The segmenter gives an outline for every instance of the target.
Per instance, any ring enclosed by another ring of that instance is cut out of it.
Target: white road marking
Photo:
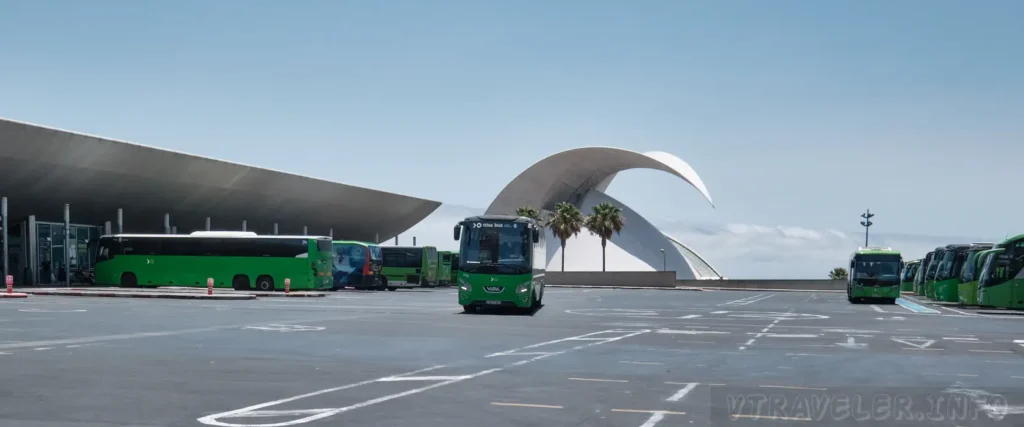
[[[246,326],[241,329],[247,329],[271,331],[285,332],[300,331],[318,331],[325,330],[326,327],[297,325],[281,324],[266,324],[268,325],[252,326]]]
[[[654,331],[657,333],[664,334],[680,334],[689,335],[712,334],[731,334],[731,332],[719,331],[708,331],[686,330],[681,330],[663,329],[665,328]]]
[[[484,356],[487,358],[506,355],[510,353],[515,353],[521,350],[529,349],[551,344],[573,340],[579,340],[594,336],[594,335],[625,332],[626,331],[612,329],[612,330],[599,331],[582,335],[554,340],[531,345],[500,352],[494,353]]]
[[[802,357],[804,356],[825,357],[831,357],[830,355],[818,354],[797,353],[787,353],[786,356]]]
[[[1014,353],[1013,351],[1005,350],[984,350],[970,349],[967,351],[971,352],[990,353]]]
[[[960,314],[972,317],[981,317],[977,314],[963,311],[956,309],[951,308],[949,307],[939,306],[940,308]]]
[[[672,402],[676,402],[682,399],[700,383],[687,383],[686,386],[679,390],[677,392],[667,399],[667,401]]]
[[[628,364],[649,365],[664,365],[663,363],[657,362],[652,362],[632,361],[621,361],[618,363]]]
[[[200,423],[225,427],[281,427],[297,425],[329,417],[335,415],[426,391],[534,362],[549,357],[594,346],[612,342],[649,332],[650,330],[629,331],[619,330],[608,330],[569,338],[584,337],[604,333],[616,333],[620,334],[601,341],[596,341],[576,346],[566,350],[547,353],[494,368],[481,371],[394,394],[384,396],[339,408],[331,408],[327,411],[311,410],[315,412],[303,418],[275,423],[267,424],[232,424],[219,421],[220,418],[228,418],[255,411],[260,411],[265,408],[306,398],[378,382],[385,378],[408,377],[421,373],[446,367],[441,365],[396,375],[330,388],[292,397],[259,404],[227,412],[205,416],[197,419]],[[567,341],[569,339],[561,339],[519,348],[533,348],[541,345]]]
[[[378,381],[383,382],[412,381],[445,381],[467,379],[467,376],[403,376],[398,376],[394,377],[391,377],[379,379]]]
[[[943,337],[943,340],[967,341],[976,341],[979,339],[975,338],[971,338],[951,337]]]
[[[758,294],[756,295],[720,304],[717,305],[721,306],[739,306],[746,305],[765,300],[776,295],[774,294]]]
[[[702,315],[696,314],[690,314],[692,315],[687,315],[679,317],[677,318],[680,319],[689,319],[702,317]]]
[[[655,411],[651,416],[651,417],[646,420],[640,427],[653,427],[659,422],[663,419],[666,414],[664,411]]]
[[[877,333],[881,333],[884,331],[874,330],[869,330],[847,329],[823,329],[823,332],[842,333],[848,333],[852,334],[856,333],[865,334]]]
[[[52,349],[52,347],[38,347],[40,348],[35,348],[32,350],[39,351],[40,351]]]
[[[846,348],[853,349],[862,349],[867,347],[867,344],[863,343],[856,343],[854,337],[848,335],[846,343],[836,343],[836,345]]]
[[[498,406],[523,407],[537,408],[554,409],[562,409],[565,407],[558,405],[550,405],[530,404],[514,403],[492,402],[491,405]]]
[[[299,415],[315,415],[332,410],[334,408],[324,408],[322,409],[312,409],[290,410],[278,410],[258,411],[254,411],[222,417],[223,418],[247,418],[254,417],[252,418],[265,417],[279,417]]]
[[[745,350],[747,346],[751,346],[757,339],[763,336],[782,319],[777,318],[772,322],[759,333],[755,334],[755,336],[746,342],[746,343],[739,347],[739,350]]]
[[[894,340],[893,341],[921,349],[927,348],[936,342],[935,340],[919,338],[909,337],[901,337],[897,338],[895,337],[890,339]]]
[[[59,310],[39,309],[30,308],[28,309],[18,309],[18,311],[22,312],[45,313],[60,313],[81,312],[85,312],[88,310],[82,309],[63,310]]]
[[[710,313],[713,314],[725,314],[730,312],[728,311],[714,311]]]
[[[876,312],[885,313],[879,306],[875,305],[871,305],[871,308],[875,310]]]
[[[600,382],[608,382],[623,383],[627,383],[628,381],[629,380],[625,380],[603,379],[581,378],[569,378],[569,380],[581,381]]]
[[[703,344],[713,344],[716,342],[700,341],[680,340],[679,340],[676,342],[683,343]]]
[[[763,333],[763,337],[787,338],[815,338],[821,336],[816,334],[783,334],[767,333]],[[746,333],[749,335],[756,335],[756,333]]]

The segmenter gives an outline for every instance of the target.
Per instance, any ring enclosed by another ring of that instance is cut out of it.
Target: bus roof
[[[1010,237],[1001,242],[1001,245],[1008,245],[1009,243],[1024,239],[1024,234],[1020,234],[1012,237]]]
[[[889,247],[861,247],[854,253],[860,255],[900,255],[900,252]]]
[[[295,235],[291,236],[279,235],[258,235],[222,234],[200,235],[164,234],[115,234],[111,235],[104,235],[100,238],[165,238],[169,239],[186,238],[229,238],[250,239],[254,238],[267,239],[314,239],[318,240],[331,239],[327,236],[301,236]]]
[[[524,217],[512,215],[480,215],[478,216],[468,217],[463,220],[468,222],[473,221],[506,221],[522,223],[532,223],[537,222],[527,217]]]
[[[921,259],[917,259],[915,260],[906,261],[905,263],[906,265],[919,264],[924,260]]]
[[[379,246],[378,244],[374,243],[358,241],[348,240],[333,240],[332,243],[335,244],[356,244],[366,246]]]
[[[413,249],[420,250],[428,248],[433,248],[433,246],[383,246],[380,248],[385,249]]]
[[[945,247],[945,250],[947,250],[962,249],[971,247],[971,245],[969,244],[950,244]]]

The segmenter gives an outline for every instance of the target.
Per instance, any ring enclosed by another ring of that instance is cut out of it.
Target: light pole
[[[865,247],[869,247],[869,227],[874,224],[870,220],[875,214],[870,213],[870,209],[867,209],[865,213],[860,216],[865,219],[859,223],[865,227]]]
[[[663,259],[663,268],[662,272],[667,271],[667,264],[665,251],[664,249],[660,249]]]

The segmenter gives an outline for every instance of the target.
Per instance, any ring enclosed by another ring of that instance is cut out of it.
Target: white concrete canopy
[[[325,235],[331,230],[341,238],[360,240],[389,239],[420,221],[440,206],[438,202],[261,168],[40,126],[6,119],[0,119],[0,196],[9,197],[10,217],[14,219],[35,215],[52,220],[61,220],[64,203],[71,203],[72,222],[99,225],[114,219],[118,208],[123,208],[125,228],[134,232],[163,231],[163,215],[168,212],[173,226],[184,232],[206,229],[205,219],[211,216],[213,229],[240,229],[242,221],[261,234],[271,234],[277,223],[281,233],[298,234],[306,225],[311,233]]]

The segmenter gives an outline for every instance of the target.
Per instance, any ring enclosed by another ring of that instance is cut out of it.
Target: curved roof
[[[521,206],[530,206],[551,210],[556,203],[564,201],[577,202],[580,195],[593,188],[603,192],[617,173],[631,169],[650,169],[659,170],[675,175],[693,186],[713,206],[712,200],[704,184],[692,167],[682,160],[668,153],[660,152],[641,153],[630,150],[608,147],[585,147],[563,151],[542,159],[521,173],[505,187],[487,209],[486,214],[510,213]]]
[[[358,240],[388,239],[416,224],[440,206],[438,202],[167,150],[55,129],[0,118],[0,196],[9,197],[9,216],[15,219],[37,214],[39,220],[61,221],[64,203],[70,203],[72,223],[97,225],[116,220],[116,208],[124,208],[125,230],[135,232],[162,231],[164,213],[171,213],[172,224],[184,233],[205,228],[205,218],[210,215],[213,229],[240,229],[243,220],[247,221],[247,229],[270,235],[274,223],[279,223],[279,234],[300,234],[304,225],[311,234],[326,235],[331,228],[335,237]]]
[[[723,279],[722,275],[708,262],[695,251],[670,235],[665,234],[665,237],[677,247],[693,268],[699,278],[704,280],[713,279]]]

